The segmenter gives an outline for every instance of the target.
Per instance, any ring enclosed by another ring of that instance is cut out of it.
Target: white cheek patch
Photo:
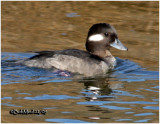
[[[94,34],[96,35],[92,35],[89,37],[89,41],[100,41],[104,39],[103,35],[99,34]]]

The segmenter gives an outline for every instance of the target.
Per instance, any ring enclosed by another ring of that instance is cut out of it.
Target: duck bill
[[[128,51],[128,48],[125,47],[120,41],[121,40],[115,39],[115,41],[111,44],[109,45],[120,50],[123,50]]]

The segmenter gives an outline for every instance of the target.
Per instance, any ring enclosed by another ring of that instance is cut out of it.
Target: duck
[[[38,53],[37,54],[23,61],[23,65],[30,67],[35,67],[39,68],[54,69],[66,71],[73,73],[76,73],[81,74],[87,76],[92,76],[105,74],[111,70],[114,69],[117,64],[116,59],[110,52],[110,48],[114,47],[115,48],[126,51],[128,50],[128,48],[124,46],[118,38],[118,35],[116,29],[111,25],[107,23],[97,23],[93,25],[92,25],[88,32],[85,45],[86,47],[86,52],[85,50],[75,49],[55,50],[51,51],[39,51],[34,53]]]

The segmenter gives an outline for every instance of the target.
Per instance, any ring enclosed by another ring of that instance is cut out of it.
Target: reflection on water
[[[31,68],[15,63],[18,60],[24,59],[29,57],[34,54],[20,53],[6,53],[2,53],[2,85],[7,88],[8,92],[7,93],[5,88],[1,90],[6,94],[2,94],[2,108],[6,109],[7,106],[11,109],[19,108],[23,109],[31,109],[35,108],[35,103],[38,109],[43,110],[47,110],[47,115],[42,115],[38,117],[44,116],[44,120],[40,121],[45,122],[76,123],[99,122],[150,122],[154,121],[154,118],[158,118],[158,92],[159,88],[158,83],[159,75],[158,71],[149,71],[139,66],[138,64],[128,60],[117,58],[118,66],[111,72],[105,75],[94,77],[84,77],[81,75],[72,75],[68,77],[57,75],[59,74],[50,70],[35,68]],[[143,120],[139,117],[143,116],[145,118]],[[78,117],[75,116],[76,113]]]

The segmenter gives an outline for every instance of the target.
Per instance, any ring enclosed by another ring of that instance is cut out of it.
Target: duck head
[[[86,47],[87,51],[93,54],[103,57],[109,56],[110,54],[111,53],[109,51],[111,47],[118,48],[116,49],[123,50],[128,50],[128,48],[127,48],[122,44],[118,38],[117,32],[116,31],[114,27],[109,24],[105,23],[96,23],[98,24],[94,24],[89,30],[86,42]]]

